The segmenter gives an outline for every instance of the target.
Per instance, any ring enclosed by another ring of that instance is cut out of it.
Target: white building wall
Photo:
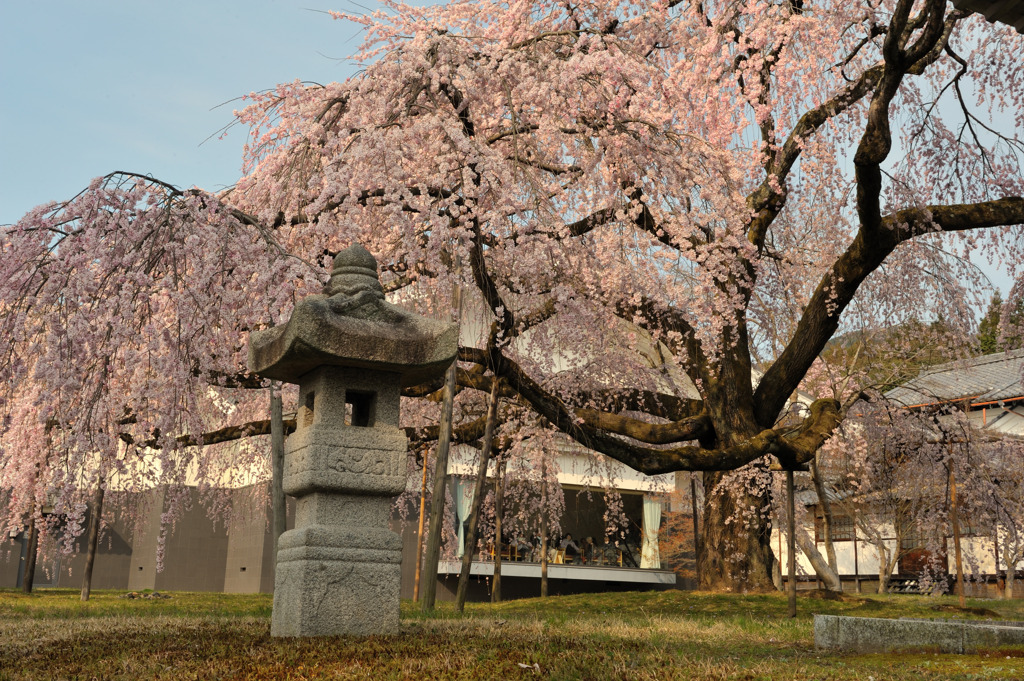
[[[880,559],[875,545],[858,536],[856,570],[855,569],[853,541],[835,541],[834,545],[840,577],[848,577],[857,574],[862,577],[877,577],[879,573]],[[978,574],[994,575],[997,571],[994,541],[992,537],[978,536],[961,537],[961,549],[965,575]],[[783,576],[788,572],[787,549],[788,545],[786,533],[774,528],[772,534],[771,545],[779,559]],[[813,575],[814,571],[810,562],[797,546],[797,575]],[[956,574],[955,552],[953,538],[949,537],[947,541],[947,565],[949,574]],[[884,541],[890,552],[896,549],[896,540],[888,539]],[[820,553],[825,557],[825,544],[819,540],[816,544]],[[1006,570],[1001,554],[998,562],[999,571]],[[883,536],[893,534],[891,527],[884,527]],[[1016,564],[1015,569],[1024,570],[1024,559]],[[804,528],[813,538],[814,526]]]
[[[856,572],[854,558],[854,541],[840,541],[834,542],[840,577],[852,576],[856,574],[862,577],[877,577],[879,573],[880,561],[877,550],[874,545],[858,538]],[[782,574],[786,576],[788,569],[788,543],[786,534],[775,528],[772,533],[771,546],[778,556]],[[814,575],[814,569],[809,561],[797,545],[796,550],[797,575]],[[818,551],[825,557],[825,546],[823,542],[817,542]],[[891,551],[895,545],[895,540],[884,540]],[[804,527],[810,536],[814,537],[814,526]]]

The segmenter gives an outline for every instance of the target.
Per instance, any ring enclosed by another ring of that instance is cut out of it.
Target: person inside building
[[[575,559],[580,553],[580,548],[578,544],[576,544],[572,537],[572,533],[567,533],[559,544],[559,548],[564,551],[565,558],[568,559],[572,558]]]
[[[580,553],[582,563],[593,563],[595,558],[595,545],[593,537],[587,536],[582,542]]]

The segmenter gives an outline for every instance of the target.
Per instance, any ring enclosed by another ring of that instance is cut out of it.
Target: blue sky
[[[171,2],[100,0],[5,0],[0,3],[0,155],[0,224],[13,223],[37,204],[72,197],[94,177],[117,169],[148,173],[182,187],[197,185],[211,190],[232,184],[239,176],[245,129],[231,129],[225,139],[217,139],[218,131],[231,122],[237,96],[297,79],[325,82],[346,79],[355,67],[343,59],[359,46],[358,26],[328,17],[325,10],[360,11],[350,0],[175,0]]]

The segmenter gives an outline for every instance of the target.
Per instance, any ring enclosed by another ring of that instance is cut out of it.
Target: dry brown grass
[[[0,591],[0,681],[31,679],[373,679],[495,679],[500,678],[607,679],[1024,679],[1024,650],[987,651],[986,655],[845,655],[817,653],[813,648],[811,612],[880,616],[947,616],[959,614],[931,609],[953,601],[907,596],[829,601],[802,599],[797,620],[782,619],[786,603],[780,595],[730,596],[683,592],[598,594],[517,601],[497,605],[472,603],[463,617],[443,605],[434,616],[424,617],[406,603],[401,634],[364,638],[272,639],[269,635],[270,597],[181,593],[166,601],[123,600],[105,591],[82,605],[73,591],[43,592],[32,596]],[[1024,619],[1022,602],[972,602],[991,608],[1007,619]]]

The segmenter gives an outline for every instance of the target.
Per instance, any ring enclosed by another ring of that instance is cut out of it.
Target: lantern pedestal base
[[[401,538],[386,528],[340,528],[325,526],[313,526],[287,532],[281,536],[277,560],[271,634],[276,637],[380,634],[397,632],[399,627],[399,601],[396,597],[400,590],[401,572]]]

